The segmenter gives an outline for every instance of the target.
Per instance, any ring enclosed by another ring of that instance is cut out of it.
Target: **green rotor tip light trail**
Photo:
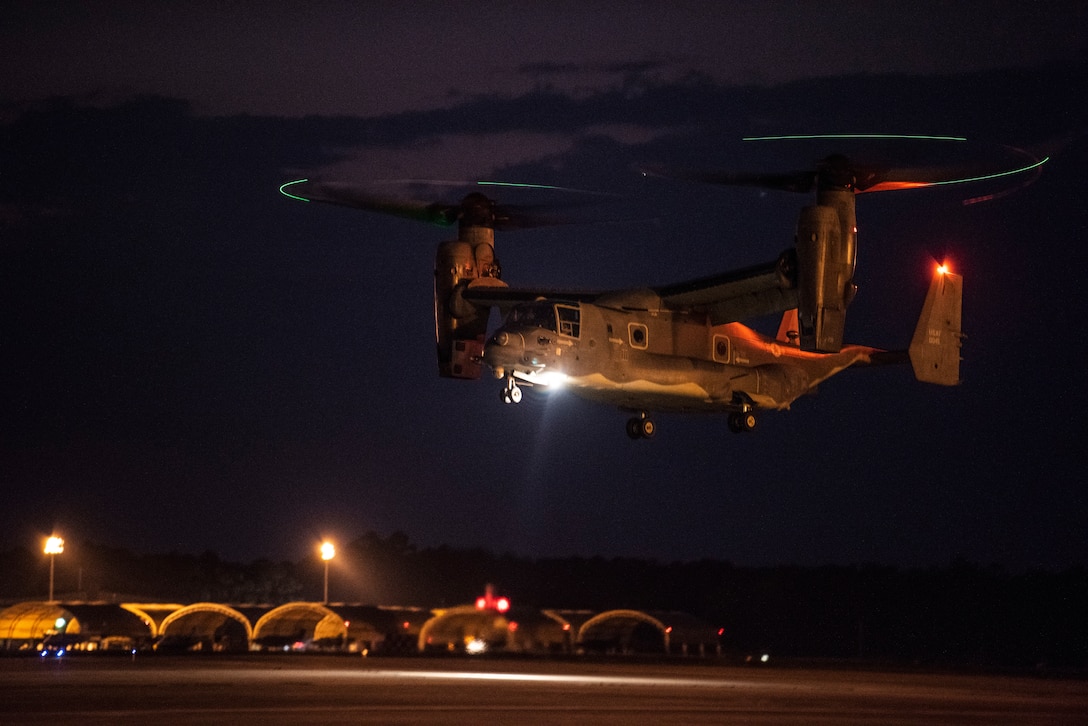
[[[287,187],[307,182],[310,180],[304,178],[284,183],[279,188],[280,193],[289,198],[305,202],[309,202],[309,199],[296,195],[286,191]]]

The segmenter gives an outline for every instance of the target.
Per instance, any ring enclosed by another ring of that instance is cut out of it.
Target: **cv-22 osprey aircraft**
[[[600,294],[589,302],[546,298],[513,306],[502,326],[485,343],[482,360],[506,383],[501,398],[510,404],[520,401],[519,380],[534,385],[563,385],[577,395],[636,412],[626,423],[631,438],[650,438],[656,431],[650,411],[727,412],[730,430],[737,432],[754,430],[759,410],[785,410],[799,397],[814,390],[821,382],[853,365],[910,361],[919,381],[953,386],[959,382],[962,277],[937,265],[907,356],[862,345],[844,345],[836,352],[805,351],[800,346],[796,308],[784,313],[776,338],[764,336],[738,321],[712,325],[707,314],[673,302],[680,296],[666,288],[625,290]]]
[[[722,412],[734,433],[754,430],[759,411],[782,410],[832,376],[854,365],[910,362],[918,381],[954,386],[960,379],[962,277],[937,265],[912,341],[905,352],[842,344],[846,308],[856,293],[852,279],[856,257],[855,195],[859,192],[909,188],[939,183],[949,170],[910,170],[912,175],[858,167],[842,156],[832,156],[810,171],[771,175],[708,175],[697,180],[815,193],[816,203],[801,209],[794,246],[768,263],[672,285],[603,291],[573,292],[536,288],[511,288],[503,281],[494,248],[494,232],[552,224],[555,217],[536,208],[507,206],[476,190],[454,204],[389,197],[354,184],[301,180],[285,183],[280,191],[291,198],[355,207],[458,228],[458,237],[438,245],[434,274],[435,330],[440,376],[478,380],[487,366],[503,383],[500,400],[512,404],[522,401],[522,387],[563,388],[583,398],[614,405],[631,413],[625,430],[635,440],[655,435],[654,412]],[[777,337],[763,336],[740,321],[780,313],[783,317]],[[505,314],[502,326],[489,334],[488,317],[495,306]],[[1026,167],[994,172],[993,176],[1023,171],[1043,163],[1037,160]],[[503,186],[495,181],[478,183],[493,188]]]

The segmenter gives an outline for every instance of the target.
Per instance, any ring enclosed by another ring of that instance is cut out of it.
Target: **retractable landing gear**
[[[728,418],[728,424],[731,431],[735,433],[749,432],[754,430],[757,424],[757,418],[753,411],[731,412]]]
[[[652,437],[656,431],[656,427],[653,421],[645,412],[641,412],[639,416],[631,417],[626,424],[626,430],[629,437],[633,439],[638,439],[643,438],[648,439]]]
[[[517,404],[521,402],[523,394],[522,390],[517,384],[513,376],[507,378],[505,387],[500,392],[500,399],[506,404]]]

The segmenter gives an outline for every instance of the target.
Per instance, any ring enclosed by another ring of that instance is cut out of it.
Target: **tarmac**
[[[915,724],[1088,724],[1088,680],[1068,678],[776,667],[770,664],[741,667],[705,661],[651,662],[473,658],[376,658],[300,655],[266,656],[163,656],[141,655],[0,658],[0,724],[194,724],[407,724],[600,724],[604,725],[733,723],[756,724],[877,724],[888,726]]]

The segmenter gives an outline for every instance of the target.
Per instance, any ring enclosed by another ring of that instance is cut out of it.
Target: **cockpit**
[[[543,301],[537,301],[529,303],[522,303],[512,308],[506,320],[506,325],[520,325],[530,327],[538,327],[557,332],[556,316],[554,303]]]
[[[567,336],[578,337],[580,333],[580,308],[574,304],[555,303],[543,300],[539,300],[529,303],[523,303],[512,308],[504,324],[510,327],[514,325],[541,328]]]

